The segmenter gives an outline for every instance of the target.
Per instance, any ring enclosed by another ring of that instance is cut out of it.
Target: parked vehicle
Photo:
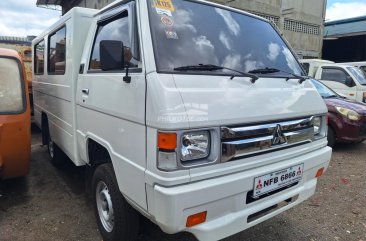
[[[365,74],[366,72],[366,61],[362,61],[364,62],[351,62],[337,63],[340,64],[349,65],[357,67],[361,69],[361,71],[362,69]]]
[[[94,206],[99,228],[104,240],[133,240],[137,233],[139,219],[136,210],[157,224],[164,232],[173,233],[184,231],[192,233],[200,240],[218,240],[248,228],[280,213],[304,201],[315,192],[317,179],[327,169],[331,156],[331,148],[327,147],[326,106],[313,86],[303,75],[303,71],[293,53],[269,21],[242,11],[209,2],[172,0],[137,0],[128,2],[116,1],[100,11],[76,8],[67,13],[56,23],[33,41],[34,55],[34,90],[35,119],[43,133],[43,143],[48,144],[51,158],[55,163],[63,151],[76,166],[89,165]]]
[[[366,101],[366,75],[363,71],[356,67],[347,65],[333,64],[328,64],[326,65],[321,65],[318,69],[314,77],[336,92],[350,99],[365,103]]]
[[[28,90],[23,61],[19,54],[14,50],[0,48],[0,179],[6,179],[24,176],[28,173],[29,169],[31,139],[30,134],[30,109],[28,97]]]
[[[351,142],[358,143],[363,142],[366,138],[366,105],[362,103],[347,99],[339,95],[323,84],[316,80],[312,80],[314,85],[324,100],[328,108],[328,146],[333,146],[337,142]]]
[[[300,62],[304,68],[308,76],[315,76],[316,73],[319,67],[320,66],[324,64],[330,64],[334,63],[334,62],[326,60],[320,59],[299,59]]]

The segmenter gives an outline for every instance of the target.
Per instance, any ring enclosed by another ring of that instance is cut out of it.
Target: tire
[[[65,155],[59,147],[54,143],[52,139],[48,127],[47,130],[47,139],[48,153],[50,157],[51,164],[57,167],[61,166],[65,161]]]
[[[334,147],[334,146],[336,142],[336,136],[334,130],[330,127],[328,127],[328,133],[327,137],[328,141],[328,146],[330,147]]]
[[[92,191],[94,210],[99,230],[102,236],[104,241],[131,241],[136,240],[139,230],[139,213],[131,207],[126,201],[120,191],[114,173],[112,163],[100,164],[95,170],[92,179]]]

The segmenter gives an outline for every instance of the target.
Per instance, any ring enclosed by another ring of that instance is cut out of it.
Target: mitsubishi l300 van
[[[24,70],[23,60],[16,51],[7,49],[0,48],[0,179],[5,179],[25,176],[29,172],[30,151],[31,147],[30,116],[30,108],[28,98],[28,91],[25,71]]]
[[[311,82],[306,77],[290,46],[284,41],[270,21],[239,10],[200,0],[137,0],[133,1],[116,1],[99,11],[90,9],[74,8],[33,41],[34,61],[34,79],[33,83],[35,118],[43,133],[43,143],[49,145],[50,159],[55,163],[64,152],[77,166],[88,165],[88,183],[91,188],[97,223],[104,240],[134,240],[139,229],[139,213],[158,225],[165,233],[190,232],[203,241],[219,240],[255,225],[299,204],[314,194],[318,178],[327,169],[331,156],[331,150],[327,145],[326,106]]]

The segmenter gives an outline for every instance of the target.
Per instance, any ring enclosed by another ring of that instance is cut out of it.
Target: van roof
[[[335,62],[327,60],[319,59],[300,59],[300,62],[303,63],[310,63],[314,62],[323,63],[328,63],[330,64]]]
[[[348,62],[338,63],[336,64],[349,65],[366,65],[366,61],[361,61],[359,62]]]
[[[21,58],[18,52],[14,50],[10,49],[2,48],[0,48],[0,56],[3,56],[16,58],[20,60],[21,60]]]
[[[78,7],[74,7],[64,15],[56,22],[39,35],[34,39],[33,39],[32,43],[33,45],[39,42],[48,34],[56,30],[61,27],[64,23],[74,15],[79,14],[77,15],[82,15],[88,17],[93,17],[99,10],[87,8]]]
[[[328,63],[330,64],[323,64],[319,66],[324,67],[344,67],[342,68],[351,67],[355,67],[355,66],[344,64],[333,63],[335,64]]]

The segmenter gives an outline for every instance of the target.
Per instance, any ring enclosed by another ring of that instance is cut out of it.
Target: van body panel
[[[35,121],[40,128],[42,125],[42,113],[46,114],[48,122],[50,134],[54,142],[68,155],[75,165],[79,166],[85,164],[85,159],[84,161],[79,158],[76,139],[76,128],[75,130],[76,123],[75,102],[76,82],[80,65],[81,55],[92,18],[97,11],[95,10],[87,10],[83,8],[75,8],[69,12],[60,20],[53,25],[48,32],[45,32],[33,40],[33,46],[43,40],[45,41],[44,60],[44,74],[34,76],[33,84],[35,104]],[[65,74],[49,74],[48,70],[49,36],[56,31],[65,26],[66,28],[66,49]],[[33,52],[33,59],[35,57]]]
[[[29,171],[29,166],[31,150],[30,109],[28,89],[28,83],[22,59],[16,51],[5,49],[0,49],[0,59],[9,60],[11,64],[19,65],[12,68],[18,68],[20,77],[17,79],[6,79],[6,81],[21,81],[18,86],[21,86],[20,94],[23,105],[22,110],[13,113],[9,112],[0,113],[0,179],[5,179],[19,177],[27,175]],[[4,90],[3,87],[7,91],[13,91],[8,89],[5,82],[5,86],[1,85],[0,92]],[[8,93],[1,93],[0,101]],[[2,66],[8,69],[10,69],[10,66]]]

